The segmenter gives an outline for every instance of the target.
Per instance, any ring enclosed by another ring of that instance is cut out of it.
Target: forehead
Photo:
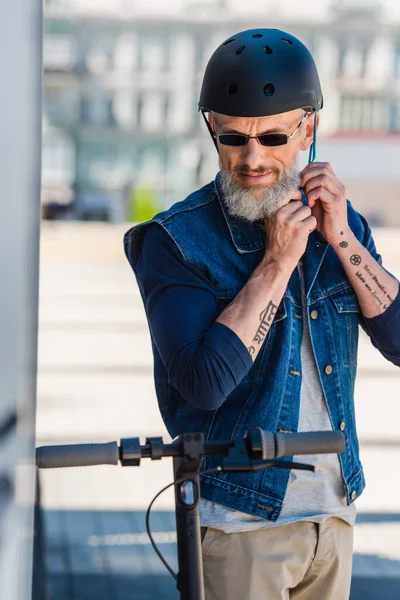
[[[219,113],[213,113],[217,124],[225,129],[234,129],[240,131],[254,130],[255,129],[262,131],[270,129],[280,129],[293,124],[293,123],[299,116],[299,111],[297,110],[287,112],[271,116],[257,117],[238,117],[230,116]]]

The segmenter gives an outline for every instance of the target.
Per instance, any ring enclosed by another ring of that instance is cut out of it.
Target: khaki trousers
[[[205,600],[348,600],[350,592],[353,548],[353,527],[340,518],[331,517],[321,524],[305,521],[301,521],[262,530],[227,534],[212,528],[206,529],[202,547],[205,589]]]

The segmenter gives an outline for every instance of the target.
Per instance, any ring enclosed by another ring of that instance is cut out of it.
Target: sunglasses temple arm
[[[203,111],[203,109],[199,109],[204,119],[209,132],[211,136],[215,146],[218,154],[219,154],[219,151],[217,143],[215,137],[215,135],[205,115]]]

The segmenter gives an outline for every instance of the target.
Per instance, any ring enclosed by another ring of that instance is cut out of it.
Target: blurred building
[[[43,162],[43,202],[49,207],[63,205],[72,207],[70,214],[77,218],[104,218],[117,222],[126,216],[125,200],[132,186],[148,187],[160,197],[161,208],[168,206],[213,178],[218,168],[217,156],[197,106],[204,69],[214,49],[236,31],[259,26],[281,28],[297,36],[308,46],[317,62],[324,94],[324,106],[317,153],[318,160],[330,161],[347,188],[348,196],[359,211],[376,223],[400,225],[400,213],[397,209],[400,168],[400,8],[389,2],[311,0],[307,3],[253,0],[245,6],[233,0],[106,0],[48,0],[45,5]]]

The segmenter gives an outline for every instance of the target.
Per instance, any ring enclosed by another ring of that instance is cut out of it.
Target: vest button
[[[341,422],[339,426],[341,431],[344,431],[345,427],[345,422],[343,422],[345,421]]]
[[[333,369],[331,365],[327,365],[325,368],[325,372],[328,376],[329,375],[332,373]]]
[[[353,501],[356,497],[356,493],[354,490],[351,494],[351,498]]]
[[[315,320],[316,319],[318,318],[318,314],[319,314],[317,310],[312,310],[310,314],[311,318]]]

